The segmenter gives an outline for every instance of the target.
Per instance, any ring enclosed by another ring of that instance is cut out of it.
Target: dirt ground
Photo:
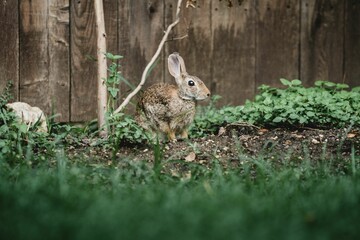
[[[286,129],[282,128],[266,129],[244,124],[232,124],[220,129],[218,134],[196,139],[192,139],[162,144],[160,148],[162,155],[162,159],[173,163],[169,164],[170,171],[176,171],[185,163],[209,166],[215,159],[224,166],[241,164],[245,161],[262,157],[276,161],[293,161],[297,162],[307,160],[316,161],[336,159],[350,159],[352,153],[360,156],[360,129],[356,128],[332,129],[327,130],[306,128],[300,129]],[[137,161],[145,161],[152,164],[154,160],[154,146],[150,144],[144,144],[142,145],[125,145],[121,146],[116,154],[115,162],[125,158]],[[107,161],[110,163],[114,162],[113,153],[97,147],[90,147],[89,157],[97,158],[100,161]],[[84,148],[89,149],[89,145],[84,144]]]
[[[214,160],[220,163],[223,167],[238,166],[248,162],[248,163],[261,157],[266,160],[275,161],[280,164],[286,164],[290,162],[298,163],[302,161],[309,160],[316,162],[321,161],[330,161],[334,160],[332,164],[336,164],[336,169],[345,169],[351,162],[351,157],[353,153],[357,158],[360,154],[360,128],[328,129],[327,130],[306,128],[300,129],[286,129],[280,128],[270,129],[266,129],[244,124],[231,124],[219,130],[218,134],[196,139],[191,139],[160,144],[158,155],[165,164],[163,170],[175,176],[184,176],[188,170],[186,166],[190,164],[210,168],[214,165]],[[155,156],[154,145],[150,144],[134,145],[122,145],[116,153],[112,151],[99,146],[95,148],[89,140],[84,140],[80,147],[79,146],[69,149],[70,155],[74,156],[78,155],[87,157],[93,163],[99,162],[110,164],[120,164],[124,158],[133,161],[144,161],[149,164],[153,165]]]

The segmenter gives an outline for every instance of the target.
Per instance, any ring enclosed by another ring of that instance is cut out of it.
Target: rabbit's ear
[[[187,74],[187,73],[185,65],[183,58],[179,55],[177,55],[178,57],[179,63],[180,61],[181,73],[185,75]]]
[[[181,77],[182,74],[186,74],[186,70],[183,58],[177,53],[176,52],[168,56],[168,66],[170,74],[177,79]]]
[[[178,53],[172,53],[174,54],[170,54],[168,58],[168,68],[170,73],[173,77],[178,78],[181,76],[180,63],[178,57],[179,56]]]

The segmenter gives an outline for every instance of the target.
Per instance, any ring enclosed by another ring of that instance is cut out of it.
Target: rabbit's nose
[[[207,97],[211,96],[210,95],[210,93],[207,93]]]

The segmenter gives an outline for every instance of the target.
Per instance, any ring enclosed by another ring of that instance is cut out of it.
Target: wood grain
[[[301,79],[308,84],[312,83],[317,80],[327,80],[335,82],[343,82],[344,32],[344,9],[345,1],[341,0],[301,0],[302,13],[301,18]]]
[[[168,55],[174,52],[179,52],[182,57],[184,58],[187,70],[190,74],[195,75],[202,79],[209,88],[211,87],[211,82],[212,78],[210,68],[211,70],[211,31],[212,33],[211,24],[211,7],[212,1],[203,1],[197,1],[197,8],[185,8],[185,2],[183,3],[180,22],[176,27],[166,46],[166,62],[165,71],[167,72],[165,76],[166,82],[174,82],[173,77],[168,73],[167,60]],[[168,25],[174,21],[175,15],[176,0],[166,2],[165,11],[165,24]],[[172,40],[172,38],[178,38],[187,34],[189,36],[181,40]]]
[[[50,98],[52,111],[56,114],[60,114],[54,119],[61,122],[66,122],[70,121],[70,53],[69,42],[70,38],[69,19],[69,0],[49,0],[49,15],[48,19],[49,39],[48,45],[49,49],[49,72],[48,79],[49,77]]]
[[[14,0],[10,1],[2,0],[0,3],[0,28],[4,32],[0,36],[0,43],[3,45],[0,49],[0,93],[3,92],[4,88],[10,80],[13,84],[13,94],[15,99],[18,99],[19,75],[19,38],[18,5],[18,0]]]
[[[241,6],[234,4],[233,8],[228,8],[225,4],[218,1],[213,1],[212,12],[212,65],[214,93],[219,94],[222,98],[220,104],[230,104],[234,105],[243,104],[245,100],[253,97],[255,92],[255,59],[256,47],[255,43],[256,35],[256,14],[254,1],[250,0],[244,0]]]
[[[345,21],[345,44],[344,55],[345,53],[344,60],[344,82],[352,86],[360,86],[360,23],[360,1],[356,0],[346,0],[346,7],[345,12],[346,16]]]
[[[115,54],[119,54],[118,37],[118,30],[119,32],[118,22],[119,0],[104,0],[103,3],[104,8],[105,26],[106,30],[107,48],[107,52],[109,52]]]
[[[231,104],[241,104],[245,99],[253,98],[256,87],[262,84],[281,86],[279,78],[284,77],[290,79],[299,78],[307,85],[312,85],[317,79],[348,83],[352,86],[360,86],[360,2],[355,0],[244,0],[240,7],[235,0],[232,8],[228,8],[226,1],[214,1],[198,0],[196,8],[185,8],[185,0],[181,12],[182,18],[172,34],[148,81],[147,85],[157,82],[174,82],[167,69],[167,56],[171,53],[177,51],[184,57],[189,73],[197,76],[204,80],[214,94],[223,95],[220,105]],[[52,112],[62,114],[55,120],[79,122],[91,120],[96,117],[96,40],[93,0],[10,0],[0,0],[0,26],[5,34],[0,34],[0,41],[5,47],[0,48],[0,91],[8,80],[12,80],[15,86],[14,91],[18,99],[40,107],[48,114]],[[177,0],[104,0],[108,51],[125,57],[120,61],[122,74],[134,84],[137,84],[146,65],[156,50],[164,30],[174,19]],[[121,93],[123,98],[131,88],[122,84]],[[172,41],[187,34],[188,38]]]
[[[94,6],[92,0],[82,0],[80,1],[71,1],[71,83],[71,121],[76,122],[85,121],[96,118],[97,81],[96,60],[96,36],[95,25]]]
[[[49,56],[49,44],[47,23],[48,15],[48,0],[22,0],[20,3],[20,60],[20,90],[19,94],[20,100],[34,106],[40,107],[47,115],[51,113],[50,101],[49,68],[50,63]]]
[[[136,85],[140,82],[141,76],[147,64],[155,53],[163,35],[164,29],[163,16],[164,18],[164,0],[151,0],[153,1],[135,0],[129,1],[123,0],[119,0],[119,49],[120,55],[124,55],[124,59],[120,62],[122,66],[122,72],[125,78],[135,85]],[[163,82],[163,58],[161,57],[157,62],[149,76],[145,85],[148,86],[156,82]],[[123,83],[120,90],[121,97],[124,99],[131,89]]]
[[[176,26],[165,47],[165,60],[164,65],[165,77],[165,81],[174,84],[174,78],[168,73],[167,58],[172,52],[178,52],[184,59],[187,71],[190,75],[194,75],[200,78],[207,86],[213,94],[215,89],[212,84],[212,74],[211,70],[212,66],[212,39],[211,16],[211,6],[213,1],[199,0],[197,4],[196,8],[186,8],[184,0],[180,15],[181,17],[179,24]],[[176,9],[175,9],[177,1],[175,0],[166,1],[165,10],[165,25],[167,26],[174,21]],[[185,38],[180,40],[172,40],[184,36],[189,35]],[[199,102],[205,104],[208,102]]]
[[[292,79],[299,78],[299,58],[300,54],[299,50],[300,36],[300,25],[299,21],[300,11],[300,0],[256,0],[256,9],[258,14],[257,18],[256,57],[256,85],[265,84],[273,86],[281,86],[279,79],[282,78]]]

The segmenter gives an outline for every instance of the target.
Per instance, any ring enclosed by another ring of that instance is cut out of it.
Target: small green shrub
[[[109,95],[108,99],[107,122],[108,122],[107,126],[109,130],[109,135],[107,141],[107,143],[111,145],[113,149],[117,149],[121,143],[141,143],[146,139],[142,129],[137,125],[134,119],[130,116],[123,113],[114,114],[115,105],[118,100],[119,94],[119,84],[124,83],[131,88],[135,87],[124,78],[119,70],[121,66],[118,64],[118,60],[124,57],[119,55],[114,55],[111,53],[105,53],[106,58],[111,61],[111,62],[108,68],[108,78],[103,80],[107,88]]]
[[[130,88],[134,88],[134,86],[127,80],[124,77],[119,70],[121,66],[117,61],[123,58],[123,56],[119,55],[114,55],[110,53],[105,53],[105,57],[112,62],[109,64],[108,71],[108,77],[105,79],[103,79],[106,86],[109,94],[108,101],[108,111],[111,112],[114,110],[116,101],[118,100],[119,88],[120,83],[124,83],[130,87]]]
[[[215,107],[215,103],[222,97],[216,95],[211,98],[211,101],[209,105],[204,107],[199,107],[193,123],[190,128],[190,137],[201,137],[209,134],[213,134],[217,132],[220,127],[233,122],[239,121],[241,118],[243,106],[226,106],[219,109]]]
[[[220,98],[215,96],[209,106],[200,108],[192,126],[190,132],[192,137],[200,137],[209,134],[216,133],[220,127],[232,122],[242,122],[269,127],[317,127],[321,128],[342,127],[350,125],[360,126],[360,87],[354,88],[348,91],[349,86],[345,84],[340,84],[324,81],[319,81],[315,82],[315,86],[307,88],[303,86],[301,80],[291,80],[281,79],[282,84],[287,88],[281,89],[263,85],[259,87],[260,92],[253,101],[247,100],[243,106],[227,106],[217,109],[214,103]]]
[[[0,97],[0,108],[3,108],[13,97],[11,93],[12,86],[13,86],[12,82],[9,81],[6,85],[3,91],[1,92]]]
[[[18,121],[14,113],[6,111],[5,109],[0,109],[0,118],[2,123],[0,126],[0,157],[4,159],[10,159],[16,163],[30,163],[34,160],[35,156],[36,149],[52,149],[55,147],[55,143],[52,141],[46,140],[47,133],[37,132],[35,131],[36,126],[30,127],[27,125]]]
[[[303,126],[327,128],[330,127],[341,127],[352,124],[356,125],[360,125],[360,116],[359,112],[360,106],[360,93],[357,88],[350,91],[345,90],[350,87],[345,84],[339,84],[323,81],[316,81],[314,87],[306,88],[303,86],[300,80],[295,80],[289,81],[285,79],[281,79],[282,84],[288,88],[282,89],[274,88],[264,85],[259,88],[261,92],[256,96],[254,101],[247,101],[244,106],[243,111],[242,120],[251,123],[268,126],[276,126],[299,127]]]
[[[14,113],[3,108],[0,108],[0,159],[5,159],[9,165],[24,164],[29,166],[47,162],[54,156],[58,149],[61,149],[65,142],[65,138],[72,134],[73,136],[73,128],[69,125],[62,125],[54,123],[49,125],[49,132],[37,132],[37,124],[30,126],[20,122]]]
[[[112,141],[116,141],[118,143],[141,143],[145,141],[147,139],[143,129],[140,127],[132,117],[123,113],[119,113],[110,117],[109,122],[110,126],[112,130],[110,134],[109,139],[114,138]]]

